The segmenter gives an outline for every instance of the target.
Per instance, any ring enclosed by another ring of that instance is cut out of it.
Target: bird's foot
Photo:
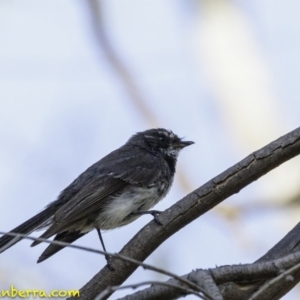
[[[105,258],[107,262],[107,266],[110,271],[115,271],[115,269],[112,265],[111,263],[112,257],[113,256],[105,255]]]
[[[160,215],[161,211],[153,210],[148,212],[153,216],[153,217],[155,221],[158,225],[163,225],[160,221],[158,217]]]
[[[133,213],[132,214],[132,215],[136,215],[151,214],[153,217],[155,221],[158,225],[163,225],[158,218],[159,214],[162,212],[160,211],[154,210],[151,210],[147,211],[141,211]]]

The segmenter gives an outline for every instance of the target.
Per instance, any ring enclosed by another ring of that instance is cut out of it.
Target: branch
[[[275,299],[273,298],[266,298],[267,291],[281,280],[289,282],[296,280],[291,274],[300,268],[300,251],[275,260],[264,262],[258,262],[250,264],[227,266],[222,266],[207,270],[197,270],[181,277],[198,284],[200,287],[205,289],[205,281],[206,279],[218,286],[228,282],[234,282],[235,286],[241,291],[246,290],[250,290],[253,294],[253,288],[258,289],[249,299],[254,300],[262,299],[261,296],[264,295],[264,299]],[[142,299],[146,300],[157,299],[173,299],[181,296],[185,296],[186,292],[181,291],[170,286],[161,286],[155,285],[119,299],[120,300],[135,300]],[[230,300],[240,299],[240,293],[236,293],[234,296],[232,292]],[[169,279],[166,283],[179,285],[180,283],[173,279]],[[206,288],[215,299],[224,299],[214,296],[210,287]],[[259,289],[260,284],[263,286]],[[261,284],[261,283],[267,282],[266,284]]]
[[[264,255],[259,259],[255,262],[264,262],[274,260],[278,258],[283,257],[293,252],[300,252],[300,223],[298,223],[291,231],[272,248]],[[281,280],[281,282],[264,293],[264,300],[274,300],[279,299],[293,288],[300,280],[300,271],[295,271],[292,275],[295,280],[291,281]],[[240,290],[240,287],[234,284],[227,284],[223,286],[223,293],[224,299],[233,300],[237,299],[239,300],[250,299],[248,298],[266,282],[264,280],[256,283],[256,286],[250,289],[246,290]]]
[[[291,274],[296,271],[298,271],[300,267],[300,263],[297,264],[284,272],[282,272],[282,273],[266,283],[256,292],[248,299],[251,300],[257,300],[261,299],[261,296],[265,294],[270,288],[275,286],[276,284],[280,284],[280,281],[284,280],[288,282],[292,282],[294,281],[294,277]]]
[[[278,258],[283,257],[291,253],[300,252],[300,223],[298,223],[291,231],[272,248],[264,255],[259,259],[255,262],[264,262],[274,260]],[[294,279],[293,281],[281,280],[281,282],[270,289],[264,293],[264,300],[274,300],[279,299],[293,288],[300,280],[300,271],[295,271],[292,275]],[[239,287],[233,284],[224,285],[223,295],[225,299],[232,300],[236,299],[241,300],[248,299],[260,287],[266,282],[264,281],[257,282],[255,287],[251,289],[241,291]]]
[[[220,203],[227,198],[238,192],[243,188],[286,161],[294,157],[300,153],[300,127],[250,155],[238,163],[186,196],[164,212],[160,214],[159,218],[163,225],[158,225],[156,222],[152,221],[139,231],[128,244],[124,246],[120,253],[124,255],[143,262],[152,252],[168,238],[176,232]],[[112,264],[118,272],[111,272],[106,266],[92,278],[81,290],[81,295],[82,299],[91,299],[95,297],[109,286],[121,285],[135,270],[138,266],[113,259]]]
[[[281,257],[283,257],[291,253],[300,252],[300,223],[298,223],[290,232],[271,249],[264,255],[259,259],[255,262],[260,262],[271,261]],[[275,277],[280,280],[280,283],[276,285],[264,292],[263,299],[275,300],[279,299],[291,290],[300,280],[300,270],[296,270],[291,273],[293,280],[287,280],[281,278]],[[257,282],[256,288],[242,291],[238,290],[237,286],[230,285],[225,287],[223,295],[225,299],[232,300],[238,299],[239,300],[249,299],[249,297],[253,295],[253,293],[264,286],[265,281]],[[232,295],[240,295],[235,297]]]

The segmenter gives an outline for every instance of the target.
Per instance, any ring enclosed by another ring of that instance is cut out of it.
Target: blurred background
[[[0,187],[0,231],[8,231],[40,211],[85,169],[111,151],[120,146],[135,132],[154,127],[164,127],[197,143],[181,153],[175,182],[170,193],[155,209],[164,210],[193,190],[256,150],[299,126],[300,94],[298,79],[300,75],[300,1],[244,0],[142,0],[60,1],[2,0],[0,4]],[[195,268],[208,268],[217,265],[254,262],[285,235],[299,221],[300,159],[296,158],[279,167],[171,237],[148,258],[147,262],[181,275]],[[42,244],[30,249],[30,241],[24,240],[0,256],[0,289],[8,289],[11,284],[20,289],[79,289],[105,265],[103,256],[72,249],[65,249],[41,264],[36,264],[36,260],[46,246]],[[117,252],[152,218],[144,216],[135,222],[123,228],[103,234],[108,251]],[[126,282],[133,283],[143,280],[166,280],[164,276],[139,269]],[[76,244],[100,248],[97,232],[93,232],[79,240]],[[283,298],[296,300],[299,296],[299,287]],[[123,290],[110,297],[113,299],[134,291]]]

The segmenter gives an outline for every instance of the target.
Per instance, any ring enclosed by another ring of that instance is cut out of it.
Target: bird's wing
[[[121,194],[128,185],[135,186],[141,186],[150,188],[158,179],[161,175],[160,166],[154,158],[151,165],[146,163],[138,157],[132,157],[125,161],[119,162],[118,165],[114,165],[107,174],[97,178],[84,186],[74,197],[59,209],[55,215],[53,225],[42,236],[47,238],[66,229],[74,223],[90,216],[94,213],[100,212],[103,205],[103,201],[109,200],[108,197]]]
[[[166,163],[161,157],[157,157],[149,153],[142,152],[142,153],[131,157],[124,160],[115,165],[111,166],[109,176],[110,176],[116,179],[120,179],[130,184],[135,186],[150,187],[158,181],[161,177],[162,173],[162,169],[164,169]]]
[[[103,178],[98,178],[92,181],[81,189],[70,201],[65,204],[55,213],[52,225],[39,237],[44,238],[48,238],[54,235],[54,234],[58,234],[68,229],[75,223],[82,219],[87,218],[95,212],[99,212],[103,205],[103,201],[109,196],[119,193],[123,188],[127,186],[126,182],[116,179],[108,177]],[[31,246],[35,246],[41,242],[38,241],[34,241]]]
[[[140,186],[145,188],[149,188],[153,186],[161,176],[161,170],[159,169],[150,169],[142,166],[138,166],[135,168],[131,168],[126,170],[122,172],[113,172],[109,175],[116,179],[122,180],[122,181],[134,186]]]

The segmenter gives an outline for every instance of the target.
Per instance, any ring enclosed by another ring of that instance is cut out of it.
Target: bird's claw
[[[160,225],[163,225],[158,218],[159,214],[162,212],[160,211],[155,210],[151,210],[149,211],[141,211],[132,213],[131,215],[138,215],[151,214],[153,217],[156,223]]]
[[[115,268],[112,266],[111,261],[112,257],[108,255],[106,255],[105,258],[107,262],[107,266],[110,271],[115,271]]]
[[[155,221],[158,225],[163,225],[159,219],[158,216],[160,215],[161,211],[154,210],[150,212],[153,217]]]

